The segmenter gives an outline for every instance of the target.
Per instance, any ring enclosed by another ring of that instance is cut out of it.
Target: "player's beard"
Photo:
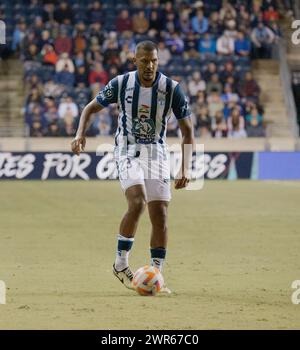
[[[150,81],[154,80],[154,72],[144,72],[143,77],[144,80],[146,81]]]

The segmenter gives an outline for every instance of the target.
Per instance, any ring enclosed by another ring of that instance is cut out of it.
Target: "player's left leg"
[[[151,261],[151,265],[156,266],[161,272],[166,255],[167,241],[167,226],[168,206],[169,202],[167,201],[155,200],[148,203],[148,211],[152,226],[151,238],[150,241]]]

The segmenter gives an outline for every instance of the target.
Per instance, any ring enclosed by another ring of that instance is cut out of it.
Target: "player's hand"
[[[71,146],[72,152],[79,156],[80,152],[84,151],[84,150],[86,143],[86,138],[83,136],[76,136],[71,143]]]
[[[175,189],[179,189],[187,187],[188,184],[190,180],[187,176],[183,175],[179,175],[181,176],[177,176],[175,180]]]

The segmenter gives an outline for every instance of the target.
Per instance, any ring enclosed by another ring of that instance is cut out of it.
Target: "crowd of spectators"
[[[196,135],[202,137],[238,137],[265,136],[263,109],[260,103],[260,89],[251,72],[251,60],[257,58],[271,58],[272,47],[281,34],[278,24],[279,16],[276,0],[222,0],[182,1],[136,0],[94,1],[72,0],[68,2],[30,0],[24,5],[1,5],[2,14],[11,7],[15,20],[11,46],[20,56],[24,63],[26,92],[25,115],[31,136],[73,136],[83,107],[115,76],[135,69],[132,60],[135,43],[148,38],[158,43],[159,51],[160,71],[179,81],[188,96],[192,112]],[[88,136],[113,135],[116,131],[118,115],[117,107],[113,105],[97,114],[88,131]],[[176,119],[171,116],[167,130],[168,136],[177,136],[179,131]]]

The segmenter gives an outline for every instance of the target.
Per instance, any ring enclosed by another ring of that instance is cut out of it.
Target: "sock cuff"
[[[164,248],[150,248],[151,256],[152,259],[155,258],[165,259],[166,253],[166,249]]]
[[[133,242],[134,241],[134,237],[130,238],[125,237],[120,234],[117,235],[118,240],[130,242]]]

